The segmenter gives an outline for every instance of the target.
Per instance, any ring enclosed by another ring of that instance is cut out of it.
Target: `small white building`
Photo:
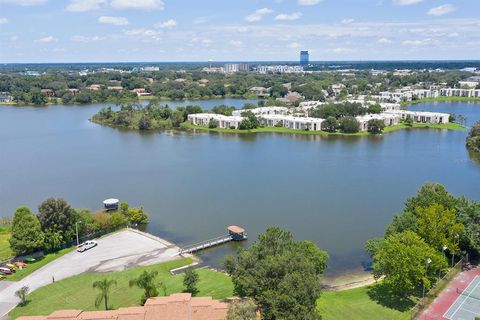
[[[300,130],[304,130],[321,131],[321,125],[324,119],[307,117],[297,117],[285,115],[263,115],[259,117],[259,121],[266,126],[274,127],[280,123],[283,127],[291,129]]]
[[[218,121],[218,128],[233,128],[237,129],[240,123],[243,119],[243,117],[237,116],[228,116],[216,114],[208,113],[201,113],[197,114],[192,114],[188,115],[188,119],[193,125],[202,126],[208,126],[211,119]]]
[[[401,105],[397,103],[380,103],[380,107],[381,106],[383,111],[401,110]]]
[[[368,129],[368,122],[371,120],[376,119],[381,120],[384,122],[385,126],[389,126],[398,125],[400,122],[401,116],[397,114],[385,113],[381,113],[379,114],[369,114],[361,116],[357,116],[356,119],[359,123],[360,125],[359,127],[360,131],[367,131]]]
[[[445,88],[440,90],[440,94],[441,96],[452,97],[471,97],[480,98],[480,89],[461,89],[449,88]]]
[[[387,113],[399,115],[403,121],[409,117],[413,119],[413,121],[421,123],[441,123],[445,124],[449,122],[450,115],[446,113],[427,112],[421,111],[394,110]]]

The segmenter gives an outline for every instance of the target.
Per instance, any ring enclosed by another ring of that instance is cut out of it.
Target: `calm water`
[[[442,182],[452,193],[480,200],[480,163],[470,158],[464,146],[466,132],[416,129],[397,132],[378,137],[356,138],[269,134],[249,135],[167,133],[161,132],[146,134],[119,130],[94,124],[87,121],[101,106],[57,106],[44,108],[0,106],[0,216],[10,216],[18,205],[27,205],[36,208],[41,201],[50,196],[64,197],[75,207],[98,209],[106,197],[117,197],[136,206],[142,206],[151,213],[150,232],[182,244],[203,240],[223,234],[227,225],[236,224],[246,227],[251,239],[267,227],[275,225],[291,230],[298,239],[313,240],[331,255],[329,275],[358,269],[366,258],[362,248],[365,240],[380,235],[395,213],[401,211],[404,200],[413,194],[426,181]],[[470,123],[480,118],[480,104],[420,104],[413,108],[445,111],[467,116]],[[236,245],[230,244],[206,252],[201,256],[209,263],[216,263]]]

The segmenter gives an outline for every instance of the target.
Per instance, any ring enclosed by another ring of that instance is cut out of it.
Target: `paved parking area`
[[[174,259],[178,257],[179,248],[172,244],[164,240],[132,230],[125,230],[107,236],[97,240],[99,245],[83,253],[73,251],[57,259],[36,271],[18,282],[12,282],[9,286],[0,287],[0,317],[4,316],[18,303],[18,299],[14,295],[15,291],[24,286],[29,286],[30,292],[52,282],[52,276],[56,281],[82,273],[87,272],[97,272],[118,271],[137,266],[154,264]]]

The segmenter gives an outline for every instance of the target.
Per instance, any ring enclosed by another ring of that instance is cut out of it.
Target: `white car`
[[[77,246],[77,251],[79,252],[83,252],[96,246],[97,246],[98,243],[97,242],[93,240],[89,240]]]

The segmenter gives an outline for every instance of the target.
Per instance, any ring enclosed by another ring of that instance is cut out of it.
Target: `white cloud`
[[[243,46],[243,42],[238,40],[230,40],[229,43],[230,45],[235,47],[239,47]]]
[[[161,39],[162,31],[155,30],[151,29],[140,28],[138,29],[134,29],[125,31],[124,33],[127,37],[128,36],[143,40],[153,40],[157,41]]]
[[[199,17],[195,18],[192,22],[193,24],[197,25],[206,23],[209,19],[208,17]]]
[[[120,26],[129,24],[129,22],[127,18],[123,17],[104,16],[103,16],[102,16],[98,18],[98,22],[104,24],[111,24],[116,26]]]
[[[456,11],[456,7],[450,4],[447,4],[432,8],[427,12],[428,15],[437,16],[442,16],[449,13]]]
[[[238,33],[245,33],[249,31],[248,27],[240,26],[242,27],[238,27],[237,30]]]
[[[46,3],[48,1],[46,0],[0,0],[0,4],[1,3],[13,4],[23,6],[28,6],[41,5]]]
[[[100,9],[107,4],[107,0],[73,0],[67,5],[66,9],[67,11],[76,12],[83,12],[95,10],[99,10]]]
[[[393,2],[394,4],[402,6],[413,5],[423,2],[425,0],[393,0]]]
[[[354,22],[354,19],[344,19],[340,22],[343,24],[350,24]]]
[[[49,43],[58,42],[58,39],[52,36],[48,36],[41,38],[34,41],[41,43]]]
[[[420,46],[427,46],[439,44],[439,42],[440,41],[429,38],[425,39],[419,40],[406,40],[402,42],[402,45],[405,46],[419,47]]]
[[[387,38],[384,37],[379,39],[378,38],[377,43],[382,44],[388,44],[392,43],[392,40],[391,40]]]
[[[349,52],[353,51],[350,48],[338,47],[331,50],[334,53],[340,54]]]
[[[177,22],[173,19],[169,19],[169,20],[162,22],[160,22],[154,25],[156,28],[169,29],[173,28],[177,26]]]
[[[301,46],[302,45],[297,42],[292,42],[294,43],[291,43],[287,46],[290,48],[297,49],[295,48],[300,48]]]
[[[299,0],[296,2],[300,5],[307,6],[315,5],[319,3],[324,0]]]
[[[280,14],[275,17],[275,20],[296,20],[300,18],[301,18],[302,14],[301,12],[295,12],[291,14]]]
[[[249,22],[253,22],[260,21],[264,16],[273,12],[274,11],[268,8],[263,8],[257,10],[253,13],[245,17],[245,20]]]
[[[112,8],[119,9],[131,9],[152,10],[156,10],[154,9],[163,10],[164,8],[164,2],[161,0],[111,0],[110,4]]]
[[[69,39],[73,42],[78,42],[85,43],[102,40],[105,39],[105,38],[97,36],[88,37],[86,36],[76,35],[78,36],[73,36]]]
[[[2,18],[4,17],[0,18],[0,24],[4,24],[8,23],[8,19],[6,18]]]

